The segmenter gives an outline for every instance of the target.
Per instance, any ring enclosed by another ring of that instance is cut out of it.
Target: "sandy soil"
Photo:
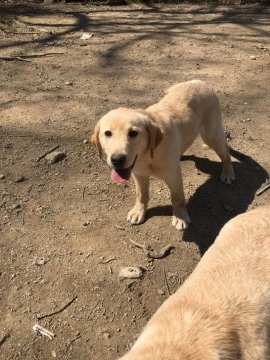
[[[99,7],[78,5],[34,5],[34,1],[23,5],[10,2],[0,6],[1,65],[0,160],[0,260],[0,333],[1,359],[116,359],[127,350],[152,314],[168,295],[176,290],[193,270],[204,252],[213,242],[222,225],[237,214],[269,202],[270,190],[257,197],[255,192],[265,186],[270,168],[269,157],[270,104],[269,9],[260,5],[233,7],[197,6],[159,6]],[[151,186],[151,201],[145,224],[131,227],[124,219],[134,200],[134,186],[131,180],[126,186],[116,186],[109,181],[110,171],[104,159],[100,160],[88,139],[97,120],[110,109],[120,106],[145,107],[161,98],[164,89],[174,83],[194,78],[204,79],[216,90],[223,107],[224,123],[233,152],[237,179],[231,187],[219,183],[220,163],[213,151],[204,147],[200,139],[191,147],[181,161],[185,188],[192,225],[186,232],[179,232],[171,226],[171,208],[168,190],[162,182],[153,179]],[[164,259],[152,260],[139,248],[131,244],[131,240],[158,250],[171,243],[175,249]],[[144,268],[143,278],[135,280],[120,280],[118,275],[121,266],[140,266]],[[58,151],[65,152],[67,157],[53,164],[46,159],[35,160],[55,145],[59,145]],[[37,336],[31,328],[37,323],[53,332],[56,337]],[[3,57],[19,56],[12,60]],[[88,39],[80,39],[84,33]],[[41,315],[50,315],[40,320]]]

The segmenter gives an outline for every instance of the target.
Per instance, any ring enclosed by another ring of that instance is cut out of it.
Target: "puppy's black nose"
[[[111,162],[114,167],[118,169],[124,168],[126,160],[126,156],[122,154],[116,154],[111,156]]]

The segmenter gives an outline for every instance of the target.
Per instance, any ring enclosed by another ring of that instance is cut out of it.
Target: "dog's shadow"
[[[208,160],[207,158],[202,158],[194,156],[183,156],[181,161],[194,161],[196,167],[200,172],[210,174],[210,178],[195,190],[195,192],[189,199],[187,205],[192,222],[187,230],[181,235],[186,242],[193,242],[197,244],[202,255],[214,241],[223,225],[231,218],[241,213],[245,212],[254,199],[256,192],[260,187],[269,177],[267,171],[253,159],[235,150],[231,149],[231,155],[240,162],[233,162],[236,176],[237,179],[230,185],[222,184],[219,179],[221,168],[221,163]],[[154,216],[171,216],[172,212],[171,205],[151,208],[147,211],[146,220]]]

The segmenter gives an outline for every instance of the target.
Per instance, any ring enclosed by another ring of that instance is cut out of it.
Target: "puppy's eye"
[[[138,131],[134,130],[130,130],[128,133],[128,135],[130,138],[134,138],[138,135]]]
[[[105,133],[104,133],[106,137],[111,137],[112,136],[112,132],[110,131],[105,131]]]

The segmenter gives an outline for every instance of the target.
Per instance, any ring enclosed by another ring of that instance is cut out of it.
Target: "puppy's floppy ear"
[[[97,124],[94,129],[94,132],[92,136],[91,137],[91,142],[96,146],[100,159],[102,156],[102,149],[99,139],[99,135],[100,129],[99,124]]]
[[[154,151],[161,141],[163,137],[163,134],[160,128],[156,122],[155,122],[153,117],[151,115],[147,114],[146,127],[146,129],[149,135],[149,147],[151,159],[152,157],[153,159]]]

